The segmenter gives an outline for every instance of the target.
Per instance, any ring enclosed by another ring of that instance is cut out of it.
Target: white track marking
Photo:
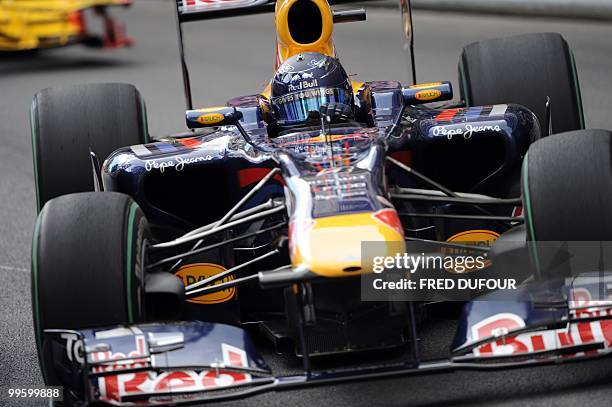
[[[0,270],[13,271],[26,272],[29,271],[25,268],[21,267],[17,267],[2,265],[0,265]]]

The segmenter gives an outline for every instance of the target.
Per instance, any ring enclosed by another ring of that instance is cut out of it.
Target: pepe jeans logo
[[[466,140],[470,139],[475,133],[490,132],[502,132],[500,125],[476,125],[466,124],[461,127],[439,126],[433,127],[432,132],[434,136],[446,136],[450,141],[456,135],[460,135]]]
[[[165,172],[166,168],[174,167],[175,171],[179,172],[183,170],[185,165],[192,164],[198,162],[210,161],[214,158],[210,155],[205,156],[186,158],[178,157],[173,159],[164,161],[148,160],[145,163],[145,170],[150,171],[154,169],[158,169],[161,173]]]

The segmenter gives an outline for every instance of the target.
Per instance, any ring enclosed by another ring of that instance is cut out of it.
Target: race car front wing
[[[495,293],[465,305],[449,359],[420,360],[415,332],[411,342],[412,350],[400,360],[375,364],[314,370],[307,363],[300,374],[275,376],[251,340],[249,334],[241,328],[224,324],[196,321],[143,324],[79,330],[45,330],[45,343],[52,348],[55,370],[77,404],[87,405],[94,401],[117,405],[137,404],[142,405],[189,404],[208,401],[240,398],[263,392],[283,390],[303,386],[458,370],[496,369],[575,361],[610,355],[612,343],[612,302],[588,300],[592,290],[598,289],[597,284],[579,284],[575,282],[552,291],[562,292],[565,287],[571,296],[569,301],[549,299],[550,290],[542,290],[541,284],[528,285],[518,290],[515,298],[500,300]]]

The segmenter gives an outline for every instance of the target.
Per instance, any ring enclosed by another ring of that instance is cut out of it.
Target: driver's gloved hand
[[[343,122],[350,120],[353,116],[353,111],[351,106],[345,104],[339,103],[330,103],[320,106],[319,110],[320,116],[324,119],[326,123],[331,124]]]

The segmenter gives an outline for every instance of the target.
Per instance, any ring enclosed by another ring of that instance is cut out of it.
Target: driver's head
[[[314,52],[307,52],[295,55],[284,62],[278,69],[272,82],[270,102],[277,124],[283,127],[301,125],[307,123],[310,111],[319,111],[319,106],[331,103],[341,103],[353,107],[353,96],[351,82],[338,59]]]

